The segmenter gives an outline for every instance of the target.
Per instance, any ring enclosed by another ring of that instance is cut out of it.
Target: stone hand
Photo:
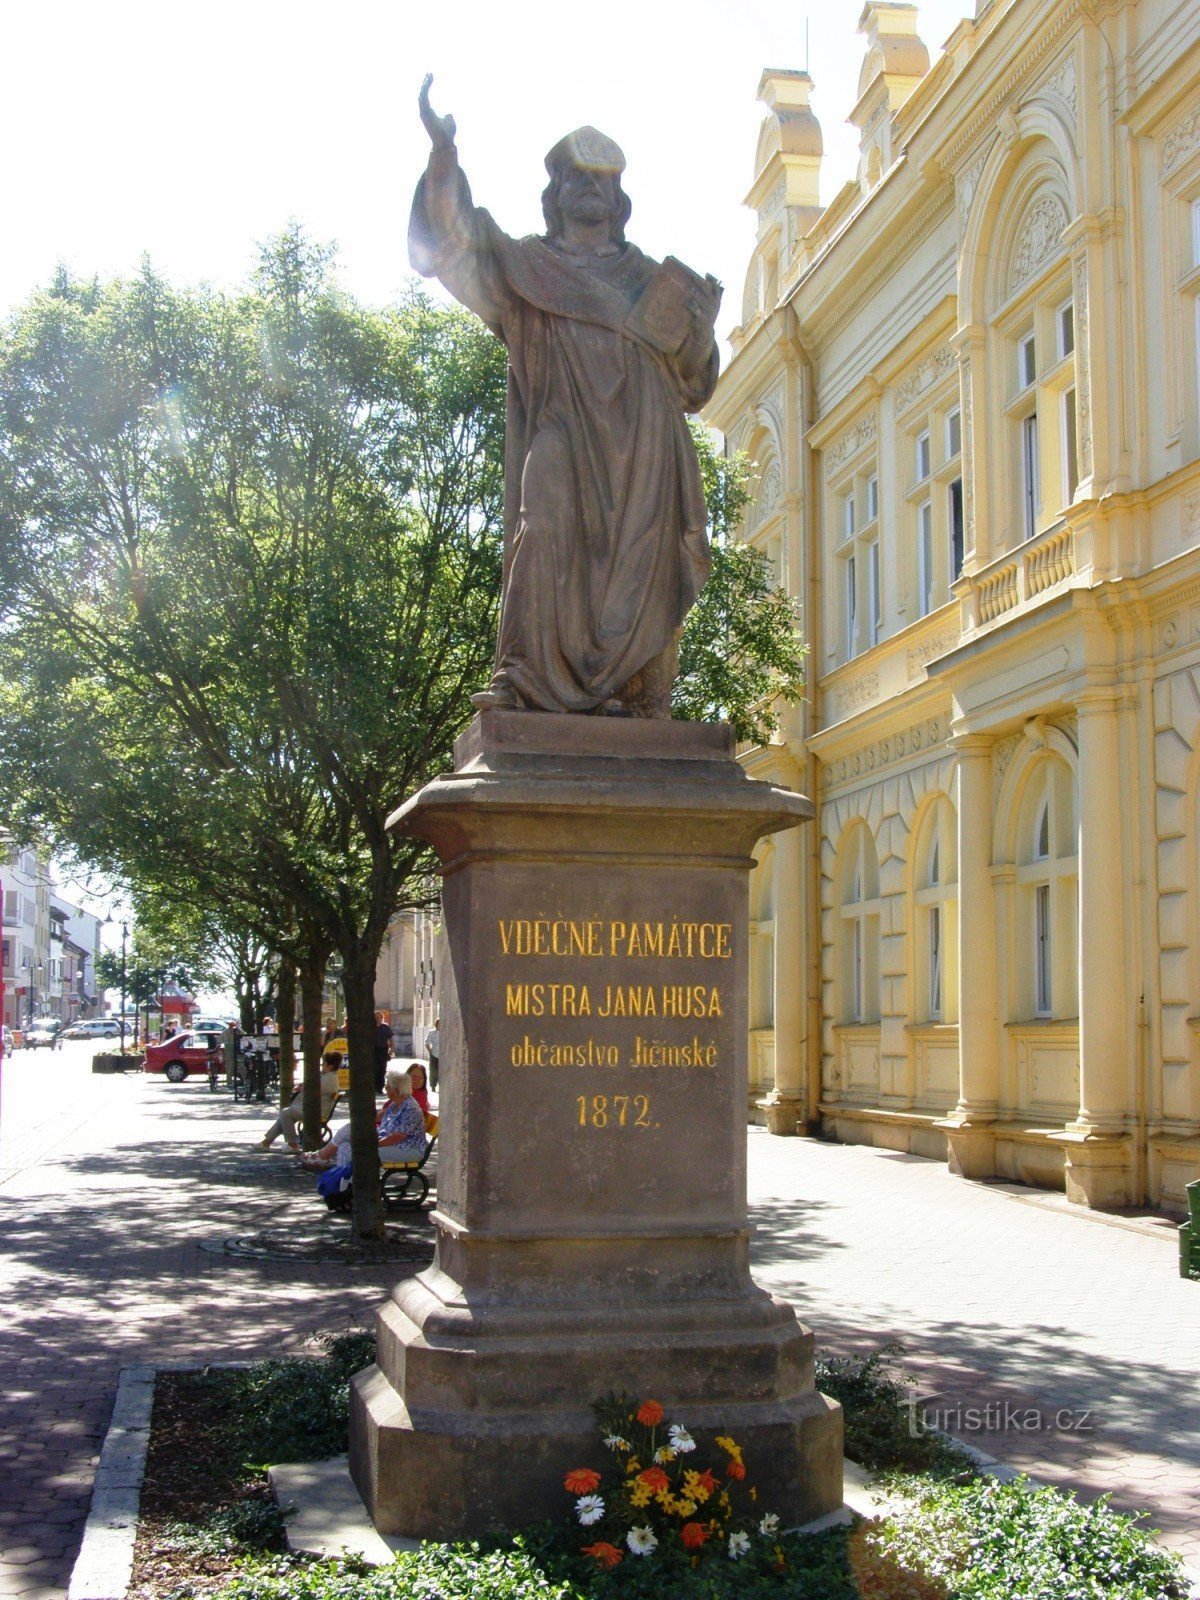
[[[421,88],[419,98],[419,107],[421,119],[428,133],[434,150],[443,150],[453,148],[456,134],[456,122],[451,114],[441,118],[433,111],[429,98],[429,91],[433,78],[432,74],[427,74]]]

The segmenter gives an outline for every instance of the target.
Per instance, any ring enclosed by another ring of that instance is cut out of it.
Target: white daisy
[[[728,1547],[730,1558],[736,1560],[745,1554],[749,1548],[750,1544],[749,1536],[743,1532],[735,1532],[730,1536]]]
[[[681,1424],[672,1424],[669,1429],[669,1442],[676,1454],[683,1454],[695,1450],[695,1442],[686,1429]]]
[[[759,1532],[765,1536],[771,1537],[777,1534],[779,1527],[779,1516],[774,1513],[767,1513],[759,1522]]]
[[[619,1451],[626,1451],[630,1449],[629,1442],[620,1436],[615,1434],[609,1434],[604,1438],[603,1442],[610,1450]]]
[[[633,1554],[640,1556],[651,1554],[657,1546],[658,1540],[649,1526],[631,1528],[626,1537],[627,1546]]]
[[[576,1511],[579,1522],[585,1526],[593,1524],[601,1519],[604,1513],[604,1502],[601,1496],[594,1494],[589,1494],[579,1498],[576,1503]]]
[[[661,1464],[669,1463],[675,1459],[676,1451],[669,1446],[662,1446],[657,1449],[654,1456],[654,1462]]]

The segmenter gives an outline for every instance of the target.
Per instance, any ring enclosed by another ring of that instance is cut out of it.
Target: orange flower
[[[573,1494],[586,1494],[597,1488],[601,1481],[601,1476],[596,1470],[584,1468],[571,1470],[565,1475],[564,1484],[567,1491]]]
[[[697,1484],[704,1492],[704,1497],[707,1498],[717,1491],[718,1485],[710,1469],[705,1469],[704,1473],[698,1474]]]
[[[599,1541],[583,1548],[583,1554],[592,1556],[600,1567],[611,1570],[623,1560],[623,1553],[609,1542]]]
[[[746,1475],[746,1470],[743,1463],[737,1460],[732,1460],[728,1463],[726,1471],[729,1477],[736,1480],[744,1480]]]
[[[684,1547],[689,1550],[698,1550],[707,1541],[708,1533],[704,1525],[694,1521],[687,1523],[681,1528],[680,1535]]]
[[[653,1493],[657,1494],[669,1488],[670,1481],[666,1473],[659,1466],[651,1466],[638,1474],[639,1481],[645,1484]]]
[[[663,1420],[664,1412],[663,1407],[656,1400],[644,1400],[635,1414],[638,1422],[647,1427],[655,1427]]]

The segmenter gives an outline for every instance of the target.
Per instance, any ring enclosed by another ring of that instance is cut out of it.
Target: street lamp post
[[[126,957],[126,949],[128,930],[127,923],[122,921],[121,930],[122,935],[121,956],[121,1005],[120,1028],[120,1052],[123,1057],[125,1053],[125,1023],[127,978]]]

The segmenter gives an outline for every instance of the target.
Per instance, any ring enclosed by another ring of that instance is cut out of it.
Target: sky
[[[434,73],[433,107],[456,115],[460,156],[476,198],[510,234],[542,231],[543,155],[567,131],[589,122],[617,140],[628,158],[624,184],[634,206],[628,236],[652,256],[674,255],[727,285],[720,332],[736,322],[755,223],[741,202],[752,180],[757,131],[765,110],[754,98],[763,67],[803,68],[807,62],[824,136],[823,203],[855,174],[857,131],[845,121],[855,101],[865,39],[856,32],[862,0],[744,0],[736,8],[724,0],[611,0],[594,10],[538,0],[348,0],[317,6],[305,0],[62,0],[55,6],[0,0],[6,90],[0,100],[0,148],[6,150],[4,236],[0,243],[0,314],[48,282],[57,264],[104,277],[135,271],[144,253],[173,281],[235,287],[250,273],[258,244],[295,219],[317,240],[337,243],[342,286],[368,303],[389,303],[412,281],[406,255],[407,213],[429,147],[415,107],[422,76]],[[975,0],[923,0],[917,25],[932,58]]]

